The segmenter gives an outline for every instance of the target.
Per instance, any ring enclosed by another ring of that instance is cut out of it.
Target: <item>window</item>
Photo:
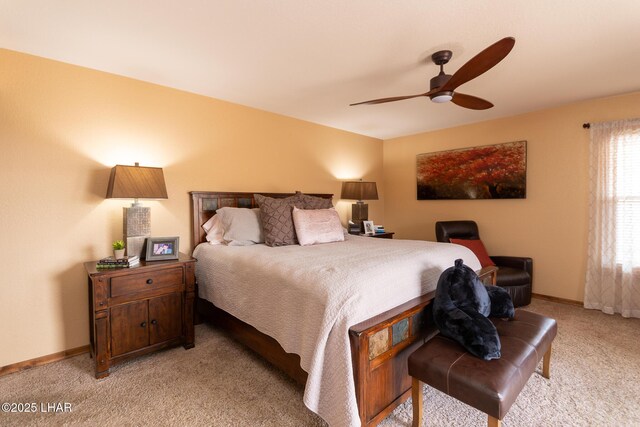
[[[625,317],[640,317],[640,119],[630,119],[591,125],[590,136],[590,176],[589,239],[584,306],[588,308],[599,309],[606,313],[620,313]]]
[[[611,143],[616,145],[615,167],[612,168],[614,188],[613,193],[616,206],[616,263],[625,264],[631,263],[634,267],[640,267],[640,250],[633,250],[633,245],[640,245],[640,131],[630,131],[614,137]]]

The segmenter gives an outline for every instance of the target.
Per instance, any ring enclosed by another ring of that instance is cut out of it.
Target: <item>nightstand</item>
[[[377,233],[373,235],[369,235],[368,237],[382,238],[390,239],[393,239],[394,232],[385,232],[383,233]]]
[[[94,359],[96,379],[108,376],[111,366],[134,357],[172,346],[183,345],[186,350],[194,346],[194,327],[193,316],[195,280],[195,259],[181,253],[178,260],[146,262],[141,260],[139,265],[130,268],[110,269],[97,269],[95,261],[83,264],[88,274],[90,334],[90,355]]]

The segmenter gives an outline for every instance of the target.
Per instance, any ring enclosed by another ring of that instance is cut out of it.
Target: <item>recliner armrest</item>
[[[526,257],[502,256],[490,256],[491,260],[498,266],[520,269],[527,271],[530,277],[532,277],[532,258]]]

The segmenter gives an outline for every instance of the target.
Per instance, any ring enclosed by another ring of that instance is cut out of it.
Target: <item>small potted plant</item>
[[[125,244],[123,240],[117,240],[113,242],[112,246],[114,250],[114,256],[117,260],[118,259],[124,258],[125,254]]]

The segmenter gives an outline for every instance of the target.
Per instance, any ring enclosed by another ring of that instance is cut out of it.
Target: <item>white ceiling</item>
[[[438,0],[103,0],[0,0],[0,47],[28,53],[172,87],[374,137],[387,138],[518,114],[580,100],[640,90],[640,0]],[[496,107],[483,111],[466,110],[451,103],[436,105],[424,97],[387,104],[349,107],[350,103],[384,97],[417,94],[428,90],[429,80],[438,70],[428,57],[437,50],[450,49],[455,54],[445,69],[450,75],[478,52],[506,35],[516,37],[516,45],[508,57],[487,73],[462,86],[459,91],[492,101]]]

